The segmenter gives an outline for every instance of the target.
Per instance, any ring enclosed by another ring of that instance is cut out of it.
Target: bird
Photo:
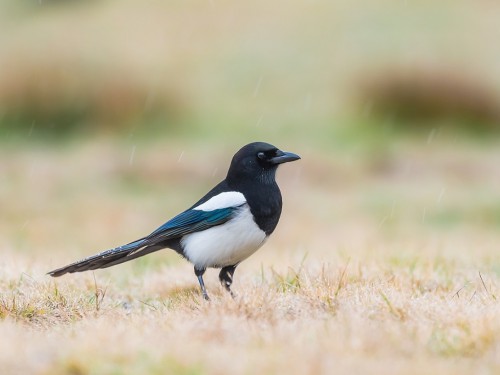
[[[220,269],[219,280],[223,287],[234,297],[231,287],[236,267],[260,248],[274,231],[280,218],[282,210],[282,196],[275,177],[279,165],[301,159],[297,154],[283,151],[268,143],[262,142],[253,142],[242,147],[232,158],[226,177],[193,205],[168,221],[146,236],[124,245],[107,250],[54,270],[47,273],[54,278],[65,274],[106,268],[141,257],[165,248],[171,248],[194,265],[194,272],[198,280],[203,298],[210,301],[204,282],[203,276],[207,268]]]

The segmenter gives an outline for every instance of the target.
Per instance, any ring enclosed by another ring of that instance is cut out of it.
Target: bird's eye
[[[257,156],[260,160],[265,161],[267,161],[277,156],[277,154],[279,150],[275,149],[271,149],[273,150],[268,150],[264,152],[258,152]]]

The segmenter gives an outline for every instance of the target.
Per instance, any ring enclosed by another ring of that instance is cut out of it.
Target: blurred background
[[[36,0],[0,2],[0,248],[24,269],[39,265],[50,268],[142,236],[197,199],[207,189],[223,178],[231,155],[247,142],[262,140],[302,155],[302,162],[281,168],[279,176],[286,206],[283,221],[269,249],[250,262],[256,270],[262,262],[269,265],[285,256],[296,262],[304,257],[329,261],[356,256],[410,262],[424,254],[467,262],[479,262],[499,274],[498,233],[500,226],[500,29],[497,24],[500,5],[494,1],[318,1],[236,2],[219,0],[195,1],[79,1]],[[176,263],[178,257],[165,251],[163,262],[141,260],[128,267],[139,270],[143,262]]]

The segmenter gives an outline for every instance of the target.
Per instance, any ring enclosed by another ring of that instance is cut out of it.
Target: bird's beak
[[[284,152],[280,150],[278,150],[275,157],[272,158],[268,161],[273,164],[280,164],[297,160],[302,159],[297,154],[290,152]]]

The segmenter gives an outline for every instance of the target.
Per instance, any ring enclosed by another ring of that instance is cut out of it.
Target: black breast
[[[272,184],[255,184],[249,185],[241,190],[245,197],[256,222],[260,229],[264,231],[269,236],[275,229],[278,223],[282,209],[282,197],[278,186],[275,182]]]
[[[228,191],[237,191],[242,193],[246,199],[256,223],[262,231],[269,235],[273,232],[277,225],[282,211],[282,200],[281,193],[275,179],[276,168],[269,170],[260,170],[258,174],[254,173],[248,175],[238,176],[230,182],[226,179],[213,188],[213,189],[191,207],[191,209],[205,202],[215,195]]]

